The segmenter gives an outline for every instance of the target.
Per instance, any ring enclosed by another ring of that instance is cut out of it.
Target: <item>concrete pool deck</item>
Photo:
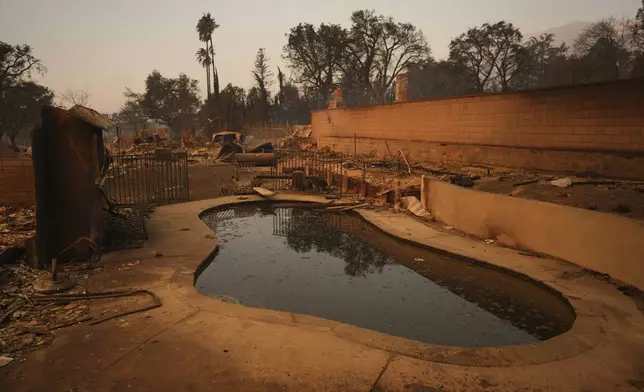
[[[438,231],[408,216],[387,211],[360,210],[361,215],[387,233],[450,253],[492,264],[536,280],[561,293],[574,307],[578,317],[571,330],[550,340],[536,344],[497,348],[465,348],[433,346],[311,316],[240,306],[200,295],[193,286],[194,273],[216,246],[216,237],[198,215],[210,208],[234,203],[260,201],[262,197],[231,197],[158,207],[147,223],[149,239],[143,248],[106,254],[99,264],[104,269],[89,279],[89,291],[134,287],[153,291],[164,301],[161,308],[120,318],[96,325],[79,325],[58,331],[51,346],[30,353],[0,370],[0,391],[277,391],[518,391],[644,391],[644,317],[633,300],[623,295],[614,285],[590,275],[574,265],[550,259],[527,256],[513,250]],[[279,194],[274,200],[323,201],[321,197]],[[141,261],[128,269],[122,267],[134,261]]]

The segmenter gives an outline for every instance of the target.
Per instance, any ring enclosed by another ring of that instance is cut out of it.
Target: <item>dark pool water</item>
[[[213,259],[199,274],[195,287],[203,294],[249,306],[313,315],[427,343],[465,347],[498,346],[532,343],[550,338],[568,330],[574,321],[574,314],[568,304],[555,294],[538,285],[510,274],[452,257],[398,240],[380,231],[356,215],[313,211],[309,209],[281,208],[279,204],[249,204],[209,212],[201,218],[216,232],[220,248]]]

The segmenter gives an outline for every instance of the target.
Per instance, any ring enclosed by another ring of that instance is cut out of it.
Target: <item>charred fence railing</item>
[[[225,196],[235,194],[251,194],[255,193],[252,188],[260,185],[255,179],[257,176],[262,174],[261,170],[262,168],[250,163],[235,163],[220,162],[212,167],[212,174],[211,191],[214,196]],[[265,173],[269,173],[268,168],[266,168]]]
[[[274,190],[288,190],[309,193],[342,193],[343,156],[339,154],[321,152],[291,151],[278,150],[274,152],[275,158],[271,165],[263,170],[257,170],[253,180],[254,184]]]
[[[112,156],[110,165],[105,177],[103,189],[108,199],[112,204],[120,206],[152,205],[167,204],[189,200],[188,167],[187,154],[183,152],[164,151],[159,153],[140,155],[120,155]]]

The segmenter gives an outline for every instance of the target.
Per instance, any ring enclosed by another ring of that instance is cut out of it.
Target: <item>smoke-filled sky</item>
[[[470,27],[500,20],[509,20],[519,27],[526,36],[575,21],[593,21],[609,16],[633,18],[642,0],[403,0],[236,0],[230,1],[182,0],[0,0],[0,40],[12,44],[30,44],[49,70],[40,82],[60,94],[67,89],[88,91],[92,108],[105,113],[117,111],[124,102],[123,91],[128,87],[141,92],[145,76],[155,68],[165,76],[177,76],[181,71],[200,81],[201,93],[205,96],[205,71],[196,62],[194,54],[200,46],[195,30],[196,22],[204,12],[210,12],[221,27],[215,31],[214,40],[221,87],[231,83],[247,88],[252,84],[251,70],[258,47],[265,47],[275,72],[278,65],[285,69],[281,56],[288,30],[302,21],[317,25],[323,22],[341,24],[348,27],[351,12],[358,9],[373,9],[378,13],[393,17],[398,21],[410,22],[423,30],[436,58],[446,58],[449,41]]]

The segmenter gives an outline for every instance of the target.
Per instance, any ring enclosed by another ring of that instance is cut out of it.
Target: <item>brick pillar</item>
[[[335,109],[343,106],[343,98],[342,91],[340,88],[336,88],[333,93],[330,101],[328,107],[328,109]]]
[[[341,89],[340,88],[336,88],[334,92],[334,99],[336,103],[336,107],[342,107],[343,105],[343,94]]]
[[[395,102],[403,102],[408,101],[408,74],[399,74],[396,78]]]

